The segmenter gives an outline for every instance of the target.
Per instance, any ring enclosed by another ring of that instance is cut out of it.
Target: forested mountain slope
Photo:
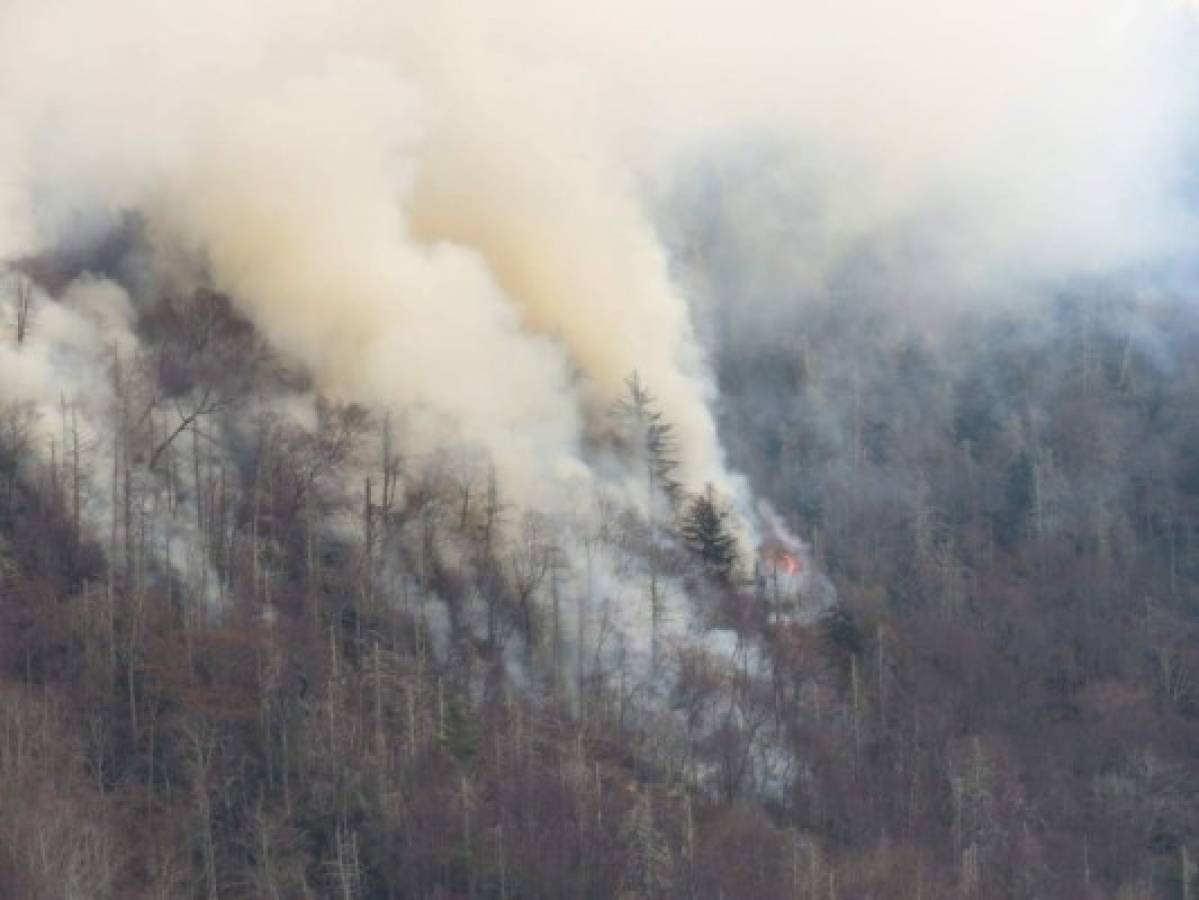
[[[0,898],[271,900],[1086,898],[1189,900],[1199,888],[1199,411],[1199,4],[1192,0],[727,2],[507,0],[0,0]]]
[[[828,575],[779,592],[776,567],[742,545],[738,570],[714,569],[697,537],[696,501],[681,496],[650,518],[615,503],[581,537],[515,508],[479,459],[401,459],[387,436],[397,424],[359,408],[320,401],[302,416],[279,398],[308,390],[303,375],[280,364],[220,294],[202,292],[149,305],[131,321],[137,353],[110,352],[105,374],[116,402],[84,430],[79,409],[65,399],[46,455],[30,407],[4,408],[2,454],[4,882],[12,896],[511,896],[1161,896],[1180,892],[1195,832],[1196,651],[1199,335],[1185,305],[1090,295],[1064,298],[1036,320],[1015,312],[958,317],[947,334],[930,340],[868,303],[814,309],[767,354],[739,352],[734,333],[718,357],[724,427],[735,461],[815,549],[802,564]],[[644,607],[641,627],[651,626],[655,590],[687,621],[639,656],[607,602]],[[62,298],[38,297],[24,341],[45,337]],[[605,559],[630,582],[628,592],[577,570],[581,559]],[[815,621],[787,603],[790,589],[812,610],[831,588],[838,600]],[[638,452],[617,428],[610,453]]]

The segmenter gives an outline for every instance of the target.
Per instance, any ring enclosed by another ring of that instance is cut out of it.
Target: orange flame
[[[798,560],[790,554],[786,553],[781,553],[778,559],[778,566],[787,576],[793,576],[799,568]]]

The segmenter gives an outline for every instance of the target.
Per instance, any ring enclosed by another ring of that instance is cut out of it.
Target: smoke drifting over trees
[[[313,370],[323,388],[372,405],[419,409],[412,428],[427,449],[447,434],[482,444],[522,491],[578,478],[585,422],[615,398],[634,369],[653,387],[678,429],[687,483],[732,489],[709,412],[714,396],[684,298],[653,226],[655,193],[686,176],[697,153],[742,164],[745,146],[779,144],[795,163],[769,191],[802,192],[816,213],[787,244],[818,283],[871,242],[885,255],[932,257],[910,266],[893,259],[887,274],[920,291],[921,281],[996,289],[1012,282],[1156,261],[1184,246],[1188,213],[1179,201],[1193,80],[1193,21],[1171,5],[986,3],[966,11],[931,2],[901,13],[879,2],[783,13],[769,5],[619,4],[591,13],[533,1],[500,11],[459,4],[191,4],[134,3],[117,16],[97,2],[58,3],[10,2],[4,12],[3,258],[13,258],[106,225],[125,208],[140,209],[150,222],[157,263],[172,280],[205,277],[232,297],[276,346]],[[773,198],[748,195],[747,236],[770,226]],[[768,314],[743,297],[748,317]]]
[[[1199,318],[1195,314],[1194,122],[1199,122],[1199,18],[1181,2],[779,3],[450,3],[8,0],[0,8],[0,826],[0,894],[24,897],[548,897],[1187,896],[1196,888],[1195,652]]]

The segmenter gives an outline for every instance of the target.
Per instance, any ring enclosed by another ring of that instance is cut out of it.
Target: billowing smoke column
[[[827,4],[637,2],[580,7],[537,0],[503,4],[290,0],[286,2],[9,0],[0,11],[0,258],[15,258],[137,209],[146,217],[162,267],[226,290],[273,344],[311,370],[327,393],[409,413],[413,445],[428,450],[447,440],[479,444],[492,456],[509,490],[533,505],[553,505],[566,487],[594,480],[582,443],[634,368],[652,389],[679,436],[682,480],[695,489],[710,481],[750,509],[739,481],[725,466],[714,422],[712,389],[690,314],[654,225],[654,199],[698,158],[713,159],[760,141],[786,148],[800,162],[788,171],[822,212],[793,250],[818,277],[864,240],[914,222],[951,224],[934,269],[907,260],[895,274],[909,282],[989,283],[1159,261],[1187,249],[1191,217],[1180,195],[1196,40],[1191,12],[1174,3],[1076,0],[895,4],[874,0]],[[3,394],[25,391],[1,372]],[[769,317],[748,298],[745,315]]]
[[[680,436],[682,472],[688,484],[737,488],[724,466],[709,405],[709,389],[684,299],[671,283],[665,256],[627,178],[593,129],[565,129],[570,113],[536,67],[514,70],[472,23],[453,14],[383,13],[368,3],[335,9],[310,3],[242,14],[193,5],[137,4],[121,22],[107,22],[97,3],[72,3],[50,11],[31,3],[7,8],[4,34],[22,36],[7,104],[1,253],[10,258],[131,207],[144,213],[166,265],[191,270],[232,295],[273,344],[312,370],[327,393],[405,412],[414,446],[428,450],[450,440],[478,443],[493,457],[507,489],[532,505],[553,505],[565,486],[591,479],[579,450],[586,418],[598,421],[635,368],[652,387]]]

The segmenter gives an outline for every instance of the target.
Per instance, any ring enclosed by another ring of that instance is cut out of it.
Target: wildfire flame
[[[781,553],[777,559],[776,564],[781,571],[789,576],[795,575],[799,568],[799,562],[793,555],[786,553]]]
[[[777,545],[773,546],[768,545],[762,549],[762,559],[767,573],[772,572],[790,577],[794,576],[803,569],[803,561],[797,554]]]
[[[766,572],[791,578],[800,574],[805,567],[806,554],[804,544],[789,531],[781,520],[765,502],[759,502],[759,513],[764,535],[759,548],[760,558]]]

